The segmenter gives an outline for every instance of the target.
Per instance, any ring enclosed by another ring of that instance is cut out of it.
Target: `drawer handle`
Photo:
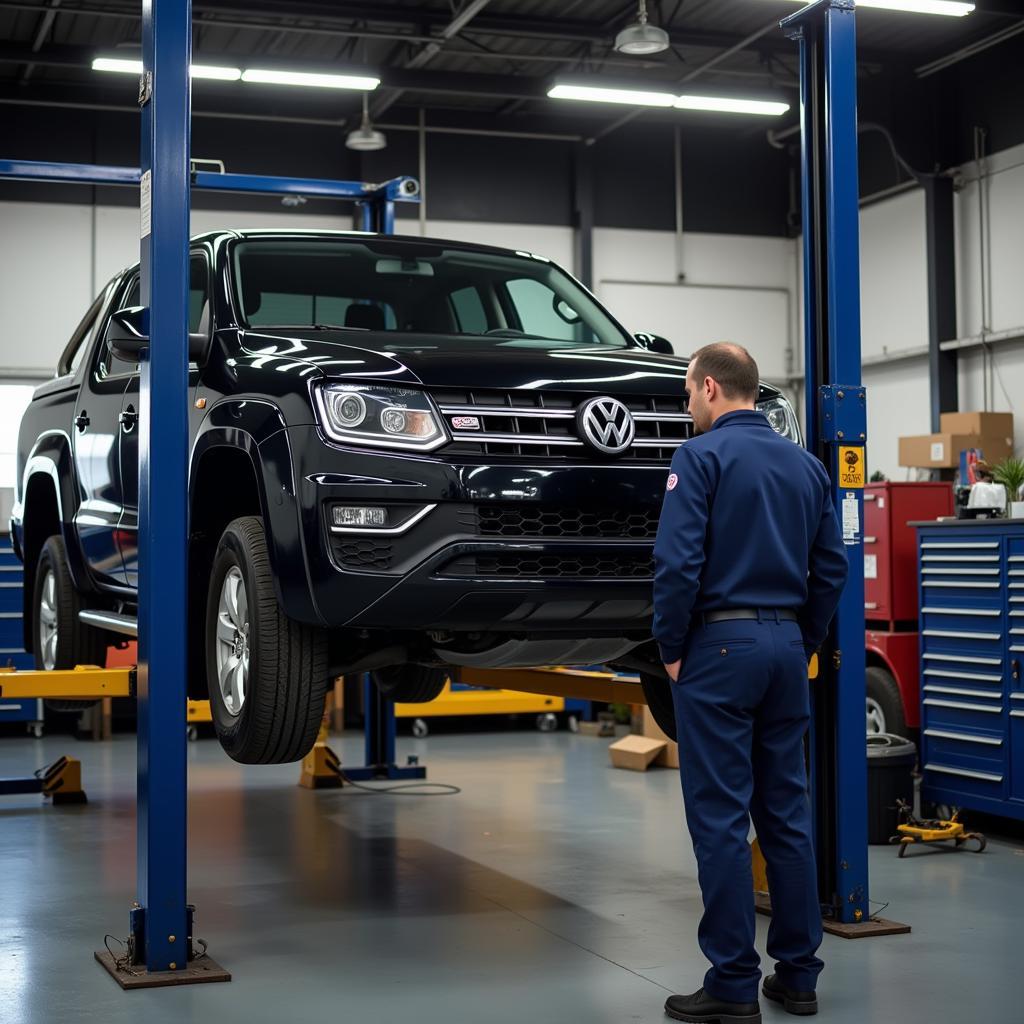
[[[873,544],[877,543],[877,537],[873,536],[864,536],[864,544]]]
[[[999,738],[984,737],[936,729],[929,728],[925,730],[925,735],[930,737],[950,739],[965,742],[994,746],[1002,746],[1003,741]]]
[[[12,704],[10,705],[0,705],[0,711],[18,711],[22,710],[21,704]]]
[[[945,773],[988,782],[1002,782],[1004,776],[990,773],[973,771],[965,769],[929,764],[925,764],[925,771],[931,771]]]
[[[872,493],[864,493],[864,501],[875,501],[877,496]]]
[[[865,602],[864,606],[865,610],[877,610],[878,606],[877,602]]]
[[[973,704],[965,702],[926,698],[922,703],[927,706],[932,706],[995,714],[999,715],[1003,713],[1002,707],[996,706],[977,704]]]

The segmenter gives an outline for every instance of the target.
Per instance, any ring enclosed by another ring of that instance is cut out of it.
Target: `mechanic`
[[[808,659],[824,640],[849,569],[825,469],[811,453],[776,433],[756,406],[759,370],[750,354],[738,345],[719,343],[697,350],[689,365],[685,388],[697,435],[678,449],[673,458],[655,545],[654,634],[671,684],[677,723],[683,796],[705,908],[697,938],[711,966],[696,994],[670,996],[664,1009],[671,1018],[687,1021],[759,1022],[759,957],[754,948],[755,924],[749,830],[751,816],[765,857],[773,910],[766,947],[777,966],[763,982],[762,993],[797,1015],[817,1012],[816,980],[824,964],[816,955],[822,937],[803,741],[809,722]]]

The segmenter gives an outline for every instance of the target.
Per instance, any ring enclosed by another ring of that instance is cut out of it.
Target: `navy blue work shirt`
[[[757,608],[795,610],[809,652],[818,648],[825,638],[848,573],[848,562],[826,472],[819,460],[792,441],[776,433],[762,412],[742,409],[720,416],[709,431],[681,445],[673,457],[654,549],[655,563],[653,632],[664,664],[680,661],[693,614],[706,611]]]

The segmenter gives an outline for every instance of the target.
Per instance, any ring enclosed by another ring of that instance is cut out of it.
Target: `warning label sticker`
[[[865,488],[865,468],[864,447],[839,447],[839,462],[840,486],[847,488]]]

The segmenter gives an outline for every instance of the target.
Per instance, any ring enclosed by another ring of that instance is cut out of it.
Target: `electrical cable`
[[[462,792],[461,788],[450,784],[427,782],[402,783],[393,785],[375,786],[369,786],[355,781],[348,777],[342,768],[334,769],[344,784],[368,793],[380,795],[409,796],[434,796],[455,795]]]

